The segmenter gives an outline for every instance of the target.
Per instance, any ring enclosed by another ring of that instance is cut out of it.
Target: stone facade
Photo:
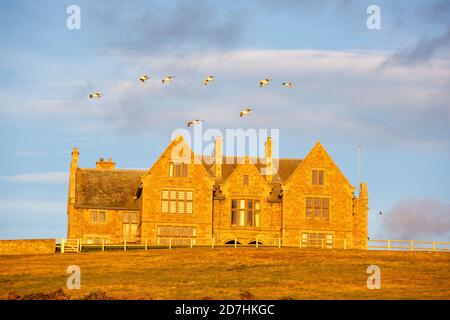
[[[340,247],[366,249],[367,245],[368,192],[365,183],[361,184],[358,198],[354,194],[354,189],[321,144],[317,143],[304,159],[272,159],[272,143],[270,137],[266,143],[266,155],[264,159],[228,157],[222,155],[223,144],[221,138],[217,138],[213,156],[196,156],[180,135],[173,140],[149,170],[118,170],[111,159],[98,161],[95,169],[78,168],[78,149],[73,150],[70,174],[68,204],[68,238],[81,238],[94,243],[102,239],[117,239],[125,237],[131,241],[147,240],[149,244],[185,244],[223,244],[228,243],[278,245],[325,247]]]

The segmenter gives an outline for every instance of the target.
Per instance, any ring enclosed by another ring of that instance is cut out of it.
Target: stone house
[[[272,159],[272,138],[267,138],[264,160],[247,157],[228,157],[223,155],[222,138],[216,138],[213,156],[200,156],[195,154],[181,136],[172,141],[149,170],[132,170],[116,169],[114,161],[101,159],[96,164],[96,168],[78,168],[79,151],[74,147],[71,163],[67,212],[68,216],[68,238],[79,238],[94,244],[104,239],[108,241],[125,238],[133,242],[141,242],[146,238],[149,245],[166,245],[170,240],[172,245],[210,245],[213,240],[215,244],[244,244],[281,245],[309,247],[326,247],[367,248],[367,235],[368,195],[365,183],[361,183],[358,196],[354,195],[355,190],[319,142],[312,149],[303,159]]]

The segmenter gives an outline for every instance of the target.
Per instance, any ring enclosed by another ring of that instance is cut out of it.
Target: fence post
[[[387,240],[387,245],[389,252],[391,249],[391,240]]]
[[[278,248],[281,248],[281,238],[278,238]]]
[[[302,239],[300,239],[299,242],[299,248],[302,248]]]
[[[124,251],[126,251],[126,242],[127,244],[126,238],[124,238]]]
[[[347,246],[347,239],[344,239],[344,250],[346,250]]]
[[[324,246],[324,239],[321,239],[321,247],[323,250]]]
[[[213,249],[215,245],[215,238],[213,234],[211,241],[211,245]]]
[[[190,238],[190,248],[193,248],[193,240],[194,239]]]
[[[104,252],[105,246],[105,240],[103,237],[102,242],[102,252]]]
[[[64,244],[65,240],[63,237],[61,240],[61,253],[64,253],[65,249],[65,242]]]
[[[410,251],[413,251],[413,240],[410,240]]]
[[[77,248],[78,252],[81,252],[82,250],[82,239],[77,239]]]
[[[256,248],[260,247],[258,245],[258,238],[256,238]]]
[[[435,243],[433,240],[432,245],[432,250],[434,253],[435,249]]]
[[[235,237],[234,246],[236,249],[237,247],[237,237]]]
[[[172,238],[169,238],[169,249],[173,248],[172,247]]]

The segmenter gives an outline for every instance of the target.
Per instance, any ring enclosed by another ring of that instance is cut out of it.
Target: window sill
[[[259,230],[262,228],[260,227],[245,226],[241,226],[231,225],[231,228],[242,229],[255,230]]]
[[[194,213],[178,213],[164,212],[160,212],[160,214],[164,214],[165,216],[165,214],[180,215],[191,215]]]

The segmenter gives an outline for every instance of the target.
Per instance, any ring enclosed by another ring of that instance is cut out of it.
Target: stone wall
[[[78,233],[72,232],[68,237],[69,239],[82,238],[82,239],[93,238],[118,239],[124,237],[123,232],[123,216],[125,212],[137,212],[139,211],[127,210],[96,209],[76,208],[73,211],[73,216],[77,219]],[[105,211],[105,222],[91,222],[91,211]]]
[[[132,199],[134,211],[140,213],[140,226],[136,237],[153,239],[163,237],[171,237],[170,230],[182,228],[196,231],[192,237],[210,239],[214,235],[217,244],[222,244],[237,238],[240,243],[251,243],[257,239],[263,244],[276,244],[281,236],[283,245],[299,246],[302,236],[325,236],[332,237],[333,247],[340,247],[365,249],[367,245],[367,227],[368,197],[366,184],[361,185],[363,190],[357,199],[354,194],[355,190],[320,143],[315,146],[282,184],[283,194],[282,203],[272,203],[268,197],[274,184],[259,172],[257,166],[251,164],[249,159],[235,167],[230,175],[216,180],[198,160],[185,141],[179,137],[173,140],[150,169],[139,176],[138,184],[132,183],[137,188],[142,181],[142,190],[139,200]],[[123,212],[131,210],[106,210],[106,222],[90,223],[90,213],[93,207],[88,206],[75,208],[75,194],[73,177],[77,169],[78,152],[75,148],[73,155],[68,206],[68,238],[119,238],[123,236]],[[231,221],[231,205],[233,199],[251,199],[260,202],[260,226],[232,226]],[[179,213],[162,212],[162,190],[183,194],[184,191],[193,193],[192,213],[185,213],[183,208]],[[325,198],[329,200],[329,218],[311,218],[306,216],[306,203],[308,197]],[[188,175],[170,176],[170,162],[180,162],[188,163]],[[324,174],[324,182],[320,185],[312,182],[313,170],[321,170]],[[219,185],[224,198],[213,199],[213,188],[215,184]],[[116,193],[113,187],[110,191],[111,197],[123,195],[123,191]],[[93,189],[102,191],[106,186],[99,184]],[[77,186],[83,185],[82,180],[77,182]],[[114,178],[107,183],[114,185]],[[157,231],[166,230],[163,235]],[[135,194],[124,195],[129,198]]]
[[[289,245],[299,245],[299,243],[302,232],[309,233],[324,233],[332,235],[337,247],[342,246],[344,239],[351,243],[353,231],[353,193],[354,189],[343,175],[339,169],[319,142],[315,146],[290,177],[284,186],[283,201],[283,243]],[[324,197],[329,199],[329,219],[325,221],[317,220],[308,220],[306,217],[306,198],[309,197]],[[324,185],[313,185],[312,180],[312,173],[313,169],[324,170]]]
[[[239,165],[223,184],[221,184],[221,189],[225,198],[224,200],[216,200],[214,203],[214,231],[216,239],[221,244],[236,238],[240,244],[245,244],[258,240],[258,242],[265,244],[274,244],[274,238],[280,238],[281,220],[281,208],[279,203],[270,203],[266,200],[271,189],[269,185],[265,179],[254,165],[249,163]],[[231,201],[234,199],[251,199],[259,201],[260,205],[260,218],[259,227],[253,227],[231,226]],[[248,185],[243,185],[243,178],[245,174],[248,178]]]
[[[13,255],[36,254],[51,254],[55,253],[56,245],[55,239],[25,239],[23,240],[0,240],[0,255]]]
[[[196,237],[200,239],[211,239],[212,233],[212,190],[214,182],[202,164],[194,162],[194,155],[189,147],[183,139],[177,137],[169,146],[152,167],[149,173],[143,177],[143,183],[141,209],[142,215],[141,234],[142,238],[153,238],[157,237],[157,230],[158,226],[167,227],[195,227],[197,231]],[[192,213],[163,213],[161,208],[162,202],[162,189],[174,191],[193,191],[193,208]],[[183,162],[188,163],[188,172],[187,177],[169,177],[169,170],[170,162],[174,161],[174,154],[178,155],[178,150],[182,150],[190,159],[183,159]]]

